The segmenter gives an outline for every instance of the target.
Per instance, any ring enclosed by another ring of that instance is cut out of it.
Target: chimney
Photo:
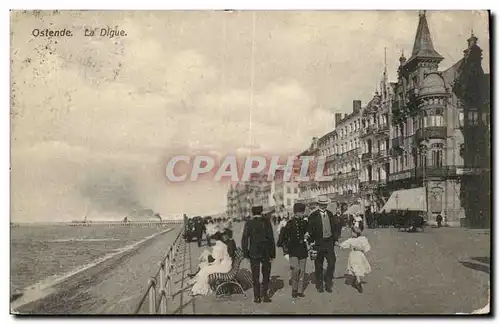
[[[340,113],[335,113],[335,127],[337,127],[337,126],[340,122],[342,118],[342,114]]]
[[[354,113],[358,113],[361,109],[361,100],[353,100],[353,111]]]

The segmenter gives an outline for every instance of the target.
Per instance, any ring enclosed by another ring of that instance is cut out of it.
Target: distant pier
[[[74,227],[82,227],[105,226],[112,227],[121,226],[131,226],[135,227],[140,226],[150,226],[154,225],[161,226],[166,226],[174,224],[181,224],[184,220],[164,220],[162,221],[130,221],[126,222],[120,221],[95,222],[75,222],[67,223],[67,225]]]

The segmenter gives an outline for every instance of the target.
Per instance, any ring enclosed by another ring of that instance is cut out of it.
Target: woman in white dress
[[[212,249],[212,253],[208,258],[209,263],[201,266],[199,272],[190,280],[193,285],[191,291],[193,295],[208,295],[211,291],[208,279],[210,274],[217,273],[226,273],[230,271],[232,266],[232,260],[228,252],[227,246],[222,241],[222,234],[219,231],[212,236],[215,240],[215,244]]]
[[[350,275],[355,277],[355,282],[353,282],[353,287],[357,289],[360,293],[364,292],[361,284],[362,280],[361,281],[362,277],[370,273],[371,271],[371,267],[368,261],[365,256],[365,253],[369,252],[371,248],[369,243],[366,237],[362,235],[362,230],[358,227],[352,227],[352,237],[343,242],[338,245],[344,249],[351,249],[349,256],[347,268],[347,273]]]

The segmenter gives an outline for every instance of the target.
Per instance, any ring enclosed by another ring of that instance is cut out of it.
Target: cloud
[[[34,15],[12,14],[12,219],[17,220],[41,220],[81,218],[86,212],[95,217],[123,217],[124,210],[112,211],[106,203],[92,203],[101,193],[101,189],[81,194],[87,183],[101,183],[103,188],[131,187],[130,201],[165,214],[199,213],[224,209],[226,185],[206,181],[174,185],[166,183],[163,173],[167,157],[177,154],[194,154],[198,151],[223,156],[236,152],[243,153],[250,143],[266,154],[288,154],[305,150],[313,136],[321,136],[332,129],[334,112],[351,112],[353,99],[369,101],[380,79],[386,46],[389,75],[394,79],[401,48],[408,54],[411,50],[417,23],[416,12],[260,12],[256,14],[255,39],[252,39],[252,12],[88,12]],[[488,71],[488,26],[485,12],[465,12],[428,12],[428,18],[435,47],[446,58],[441,66],[445,68],[460,59],[472,27],[484,51],[484,66]],[[128,37],[108,39],[85,37],[82,32],[87,28],[107,25],[119,27],[127,31]],[[34,38],[30,36],[33,28],[70,28],[76,35],[71,38]],[[252,68],[254,73],[253,89],[251,85]],[[252,46],[256,54],[252,61]]]

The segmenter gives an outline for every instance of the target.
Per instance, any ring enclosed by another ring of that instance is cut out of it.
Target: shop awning
[[[353,215],[364,214],[364,208],[362,205],[358,204],[352,204],[344,213],[344,214],[349,215]]]
[[[421,211],[427,211],[426,191],[424,187],[410,189],[402,190],[398,190],[392,193],[390,197],[380,211],[390,212],[392,210],[398,210]]]

